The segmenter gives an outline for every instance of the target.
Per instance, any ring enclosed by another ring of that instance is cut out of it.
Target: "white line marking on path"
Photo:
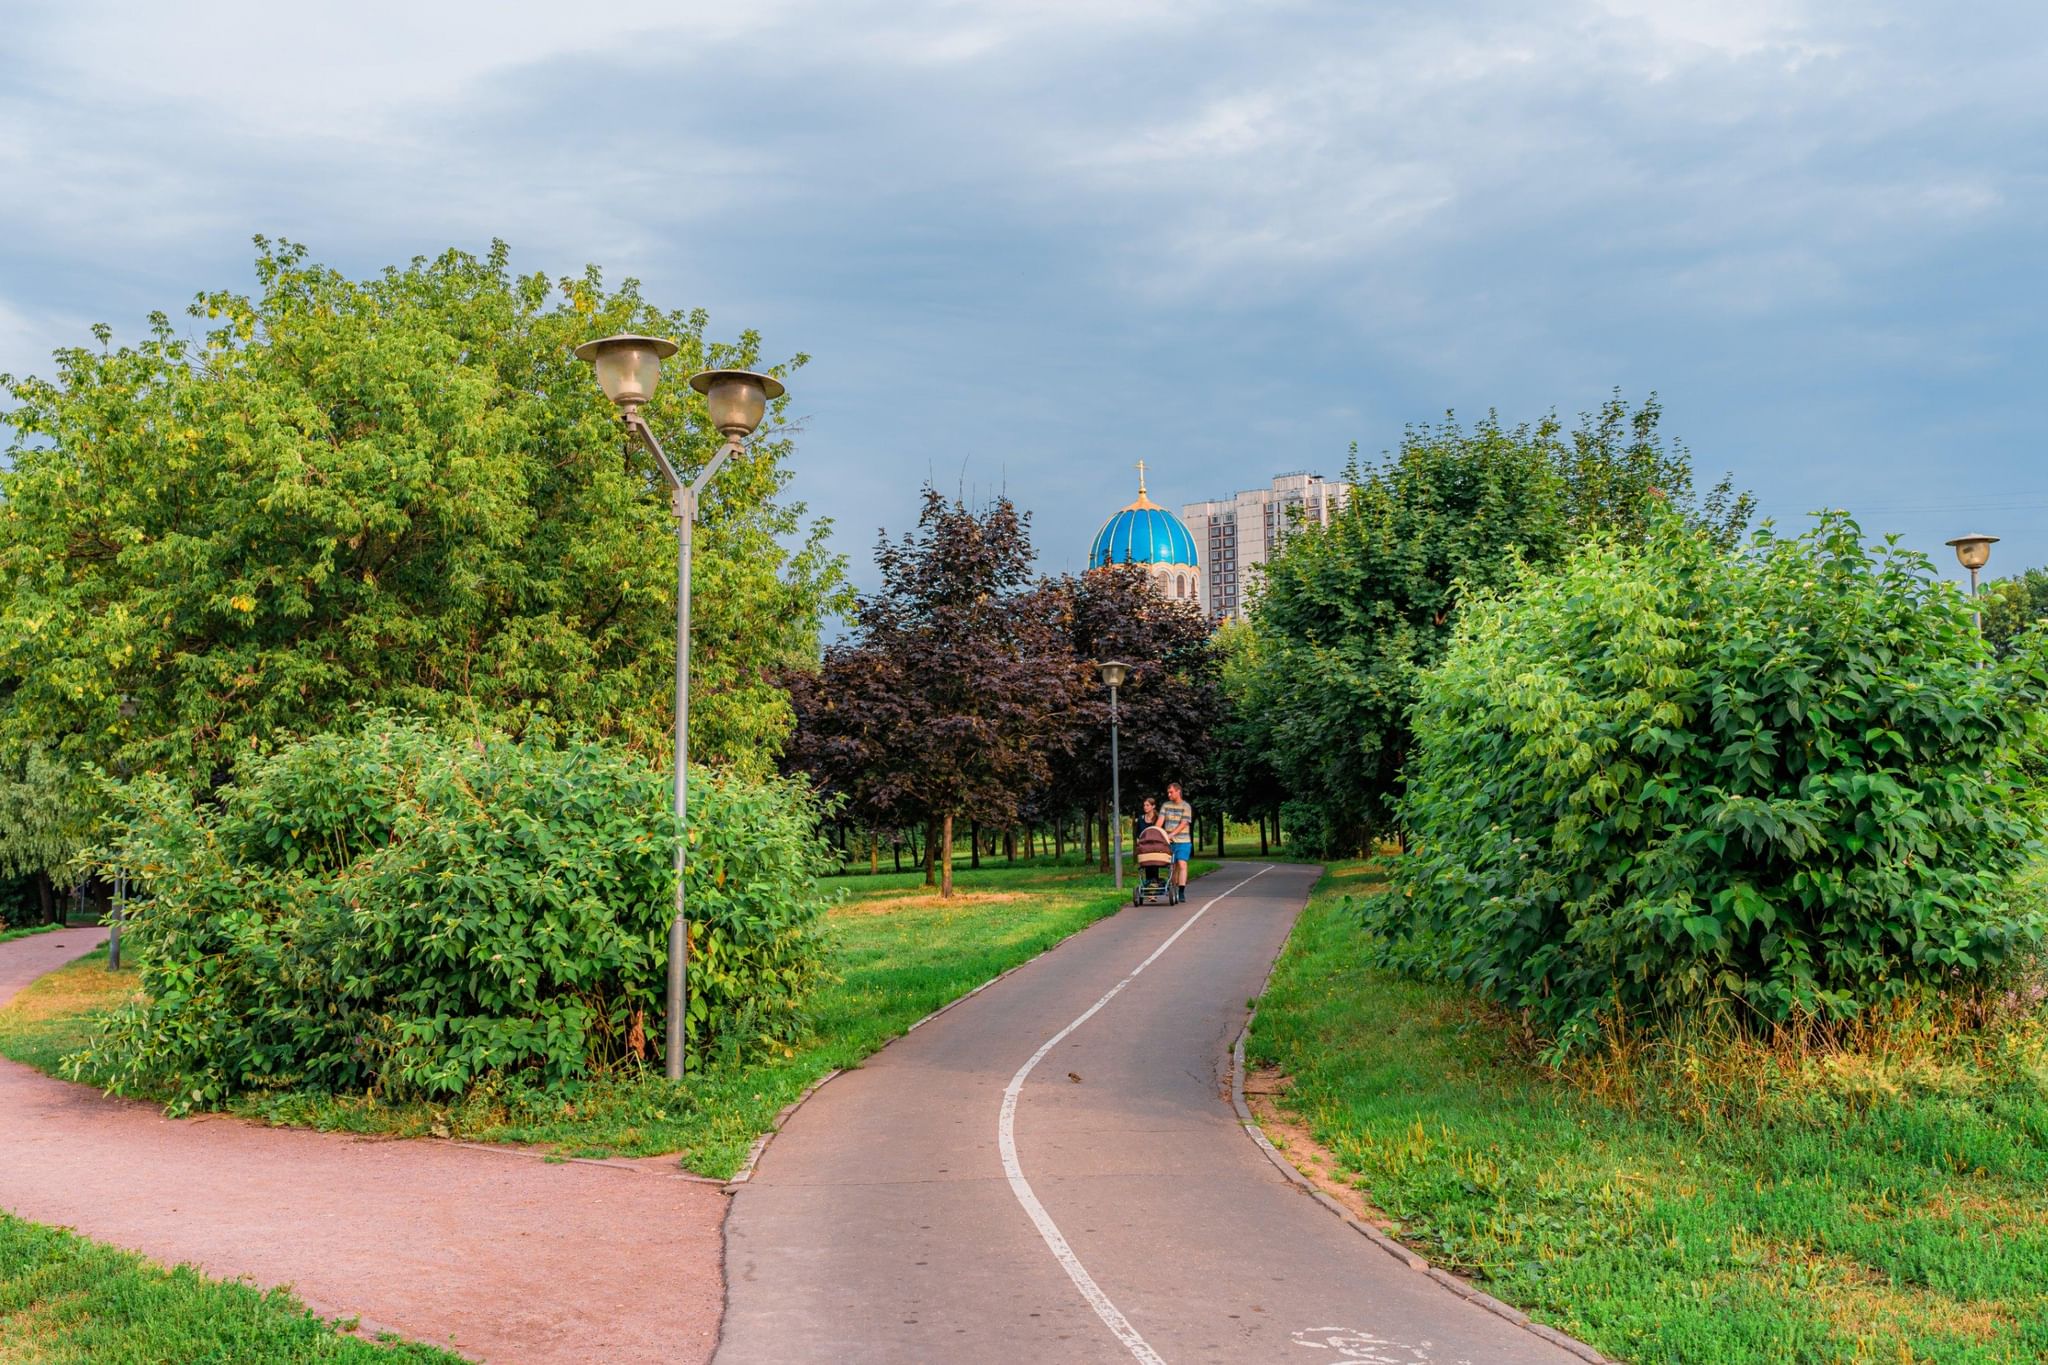
[[[1098,1012],[1179,939],[1213,906],[1274,867],[1269,864],[1208,900],[1142,962],[1083,1013],[1042,1044],[1017,1071],[1004,1091],[999,1122],[999,1150],[1011,1189],[1063,1269],[1108,1328],[1142,1365],[1165,1365],[1163,1360],[1148,1344],[1092,1278],[1036,1196],[1019,1163],[1014,1136],[1015,1113],[1022,1088],[1033,1069],[1057,1045]]]

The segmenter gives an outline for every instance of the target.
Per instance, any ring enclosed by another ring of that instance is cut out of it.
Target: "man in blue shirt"
[[[1161,824],[1172,841],[1174,895],[1175,901],[1184,901],[1194,830],[1194,819],[1191,805],[1183,799],[1183,789],[1177,781],[1168,785],[1168,800],[1159,810]]]

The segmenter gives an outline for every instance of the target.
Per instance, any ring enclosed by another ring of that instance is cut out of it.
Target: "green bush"
[[[1446,658],[1423,681],[1404,814],[1413,842],[1389,890],[1365,909],[1390,963],[1464,983],[1527,1015],[1561,1055],[1594,1040],[1603,1022],[1731,1007],[1738,1021],[1839,1020],[1903,993],[1983,978],[2044,932],[2039,903],[2018,893],[2014,875],[2040,853],[2041,811],[2021,769],[2038,752],[2044,679],[2035,659],[1989,663],[1960,594],[1938,582],[1925,558],[1888,546],[1872,551],[1853,522],[1836,513],[1794,540],[1763,531],[1746,550],[1725,551],[1666,517],[1642,548],[1596,540],[1552,576],[1527,575],[1517,592],[1469,600]]]
[[[417,722],[374,717],[360,733],[321,735],[248,760],[210,805],[152,778],[121,789],[127,832],[109,855],[148,888],[128,926],[145,993],[71,1063],[75,1074],[133,1092],[172,1095],[177,1106],[211,1105],[250,1088],[294,1086],[408,1097],[456,1096],[487,1075],[519,1075],[544,1085],[660,1055],[674,828],[665,776],[617,749],[582,741],[561,747],[441,734]],[[694,772],[691,791],[689,1044],[693,1055],[771,1047],[801,1033],[803,997],[820,970],[821,856],[808,797],[790,784]]]

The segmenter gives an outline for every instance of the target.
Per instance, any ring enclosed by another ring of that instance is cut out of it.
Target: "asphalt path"
[[[726,1225],[726,1311],[716,1360],[723,1365],[803,1361],[1365,1361],[1386,1364],[1566,1362],[1577,1358],[1398,1262],[1285,1178],[1246,1134],[1229,1105],[1229,1049],[1318,872],[1305,866],[1233,863],[1193,885],[1185,905],[1129,909],[1086,930],[824,1086],[792,1116],[734,1199]]]

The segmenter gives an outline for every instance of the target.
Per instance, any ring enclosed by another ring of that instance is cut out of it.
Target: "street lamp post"
[[[618,335],[588,342],[575,348],[577,358],[591,362],[602,390],[617,407],[628,429],[650,451],[668,483],[677,527],[678,577],[676,665],[674,691],[675,740],[673,806],[676,828],[674,905],[669,934],[666,991],[665,1069],[668,1080],[682,1080],[684,1069],[688,940],[684,876],[687,840],[687,742],[692,540],[701,494],[713,476],[762,421],[768,401],[785,393],[783,384],[769,376],[741,370],[705,370],[689,377],[691,387],[705,396],[710,420],[725,440],[693,481],[686,482],[671,462],[641,412],[659,382],[661,362],[678,351],[675,342],[650,336]]]
[[[1969,571],[1973,622],[1980,640],[1982,636],[1982,620],[1977,601],[1979,571],[1987,564],[1991,545],[1996,544],[2000,537],[1975,534],[1957,537],[1946,542],[1956,553],[1959,563]]]
[[[124,925],[127,900],[127,878],[124,866],[116,871],[107,959],[107,968],[110,972],[119,971],[121,967],[122,933]],[[118,705],[118,713],[124,722],[132,720],[138,707],[132,697],[124,696]],[[129,775],[129,764],[124,761],[116,764],[117,775],[125,782]]]
[[[121,935],[125,917],[126,899],[126,881],[125,870],[117,870],[113,896],[112,917],[108,945],[107,968],[110,972],[119,971],[121,967]]]
[[[1103,661],[1098,666],[1102,679],[1110,691],[1110,720],[1114,854],[1113,875],[1115,888],[1120,890],[1123,885],[1123,848],[1121,834],[1120,769],[1118,746],[1118,691],[1129,671],[1129,665],[1120,661]]]

